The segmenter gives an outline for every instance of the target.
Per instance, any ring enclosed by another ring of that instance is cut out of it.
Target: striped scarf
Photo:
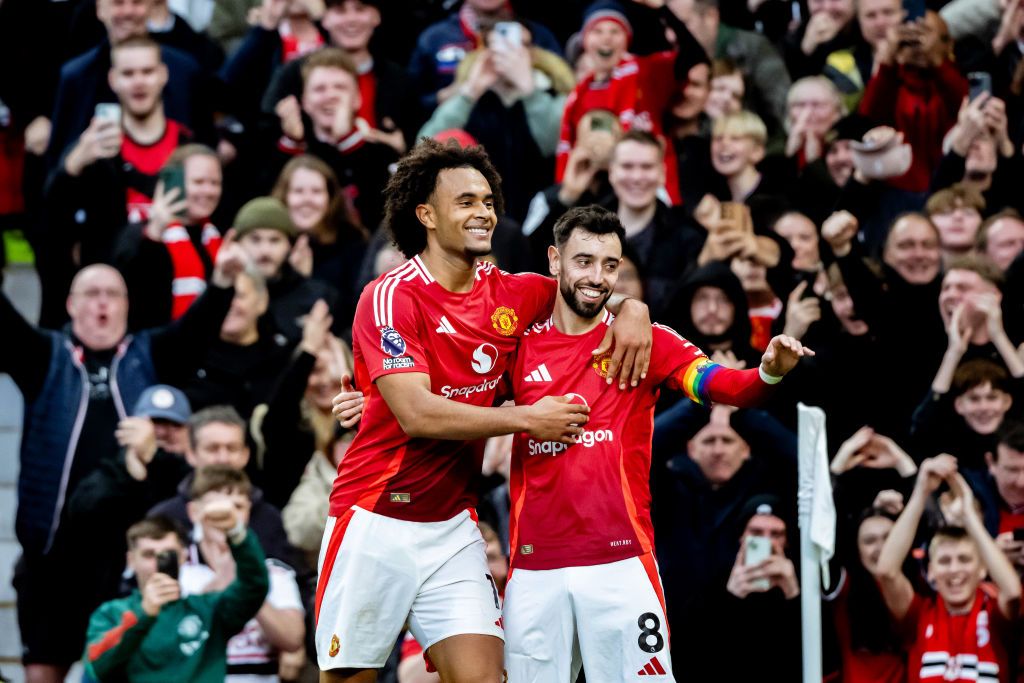
[[[172,321],[180,318],[194,301],[206,288],[207,274],[204,263],[191,240],[186,227],[179,222],[174,222],[163,231],[162,240],[171,259],[173,271],[173,279],[171,284],[172,298]],[[215,260],[223,239],[216,227],[207,221],[202,225],[201,240],[211,260]]]

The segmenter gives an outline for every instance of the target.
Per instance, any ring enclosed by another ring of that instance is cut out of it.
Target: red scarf
[[[206,288],[207,273],[201,258],[190,238],[187,229],[178,221],[172,224],[163,231],[162,240],[171,258],[174,276],[171,284],[172,298],[172,321],[180,318],[194,301]],[[214,224],[207,221],[203,225],[201,236],[202,243],[210,257],[214,262],[223,239]]]
[[[924,600],[920,610],[917,625],[917,637],[908,659],[908,680],[929,683],[967,682],[996,683],[1005,679],[1006,673],[1001,669],[994,643],[992,628],[993,611],[998,608],[989,596],[979,587],[969,615],[951,615],[940,595],[933,600]]]

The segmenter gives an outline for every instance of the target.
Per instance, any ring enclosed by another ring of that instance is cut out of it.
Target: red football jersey
[[[448,520],[477,502],[470,483],[481,473],[483,442],[408,438],[373,383],[382,375],[406,372],[428,373],[432,391],[449,399],[478,406],[492,406],[503,375],[523,333],[531,324],[550,315],[557,286],[553,279],[527,273],[510,276],[486,261],[479,265],[471,292],[453,294],[436,282],[418,256],[372,282],[363,290],[355,313],[353,331],[356,384],[364,392],[366,400],[359,430],[340,465],[331,496],[330,515],[339,516],[354,505],[394,518],[423,522]]]
[[[681,391],[697,402],[719,401],[740,406],[752,405],[764,397],[770,387],[759,378],[758,370],[733,371],[711,362],[702,351],[669,328],[655,324],[650,368],[646,379],[635,389],[625,390],[606,383],[609,356],[594,357],[590,354],[600,343],[613,317],[606,311],[603,323],[588,333],[571,337],[557,330],[551,320],[531,327],[521,341],[511,381],[516,403],[531,404],[547,395],[572,395],[575,401],[590,406],[589,421],[574,445],[537,441],[525,433],[517,434],[513,446],[510,481],[511,493],[511,566],[527,569],[550,569],[608,563],[647,553],[654,548],[650,508],[650,470],[654,409],[662,384]]]

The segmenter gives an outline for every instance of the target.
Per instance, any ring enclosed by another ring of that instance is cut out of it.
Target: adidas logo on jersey
[[[456,331],[449,321],[446,316],[442,316],[440,323],[438,327],[435,332],[443,334],[456,334]]]
[[[525,382],[549,382],[553,380],[547,369],[545,364],[541,364],[525,378]]]
[[[657,657],[653,657],[644,667],[637,672],[638,677],[647,675],[654,676],[662,676],[667,674]]]

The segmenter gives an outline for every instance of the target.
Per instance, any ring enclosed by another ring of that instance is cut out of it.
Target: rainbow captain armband
[[[705,357],[692,362],[684,371],[681,389],[692,400],[701,405],[706,405],[710,403],[709,388],[712,379],[723,367]]]

